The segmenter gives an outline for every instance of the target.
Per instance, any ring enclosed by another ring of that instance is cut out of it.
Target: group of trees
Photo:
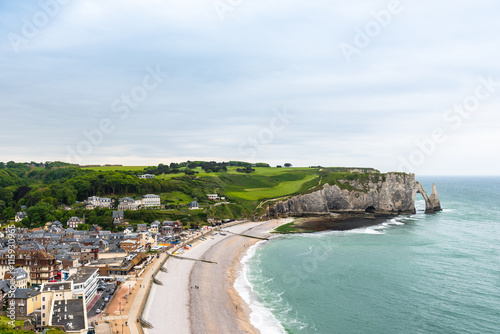
[[[166,179],[157,178],[151,179],[138,179],[136,171],[100,171],[80,168],[63,162],[27,163],[18,163],[11,161],[6,163],[0,162],[0,223],[13,219],[16,213],[24,209],[29,216],[23,220],[23,225],[29,228],[43,226],[46,222],[57,220],[65,223],[69,217],[86,215],[88,224],[98,224],[102,226],[112,226],[112,210],[107,209],[85,210],[78,203],[94,195],[114,198],[116,202],[121,197],[125,196],[138,197],[150,193],[161,194],[173,192],[181,192],[192,198],[205,199],[207,194],[225,186],[220,178],[197,178],[192,176],[198,172],[194,168],[200,168],[207,172],[226,172],[229,166],[236,166],[240,172],[249,173],[255,170],[251,167],[270,167],[264,163],[253,164],[239,161],[220,162],[210,161],[189,161],[180,163],[160,164],[155,167],[146,167],[142,173],[160,174],[179,173],[177,177]],[[147,221],[154,217],[142,217]],[[155,215],[150,212],[143,215]],[[136,212],[131,215],[142,215]],[[68,206],[75,209],[67,210]]]
[[[144,171],[144,173],[156,175],[169,174],[176,174],[183,173],[187,175],[193,175],[199,172],[193,170],[199,167],[207,173],[216,172],[227,172],[227,167],[244,167],[243,172],[248,172],[248,168],[255,167],[270,167],[270,165],[266,163],[258,163],[254,164],[246,162],[236,161],[223,162],[209,161],[186,161],[188,162],[175,163],[173,162],[168,165],[164,164],[160,164],[156,166],[147,167]]]
[[[89,197],[95,195],[115,198],[115,203],[119,197],[126,196],[139,197],[145,194],[152,193],[158,194],[179,191],[193,198],[205,198],[207,193],[211,193],[218,185],[212,180],[199,180],[192,176],[184,175],[167,180],[158,178],[152,179],[139,179],[134,171],[99,171],[84,169],[72,166],[45,168],[52,163],[34,164],[9,162],[0,164],[0,222],[5,222],[14,218],[15,214],[25,206],[28,217],[23,222],[24,226],[31,227],[41,226],[49,221],[59,220],[63,223],[76,213],[72,210],[66,210],[67,206],[79,208],[78,201],[84,201]],[[79,214],[87,214],[89,223],[107,226],[112,222],[112,212],[101,212],[98,216],[92,217],[94,210],[87,210]],[[161,171],[178,168],[180,164],[168,166],[160,164],[157,168]]]
[[[255,169],[250,166],[245,167],[247,168],[240,168],[236,169],[237,172],[244,173],[251,173],[255,171]]]

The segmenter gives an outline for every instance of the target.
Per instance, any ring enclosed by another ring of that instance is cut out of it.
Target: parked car
[[[96,314],[98,314],[102,312],[102,310],[101,309],[97,309],[96,312]]]
[[[106,302],[108,302],[110,298],[109,299],[110,296],[109,295],[105,297],[104,300]]]

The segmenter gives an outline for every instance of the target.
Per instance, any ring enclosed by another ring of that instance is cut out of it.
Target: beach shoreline
[[[217,262],[216,266],[205,265],[195,266],[190,274],[190,286],[195,288],[190,290],[190,320],[192,333],[244,333],[257,334],[262,333],[253,326],[250,320],[252,311],[250,307],[240,294],[235,287],[235,282],[241,274],[242,268],[241,260],[252,246],[262,240],[233,235],[220,241],[209,249],[201,258]],[[241,233],[258,237],[271,237],[271,231],[278,226],[290,221],[283,219],[249,224]],[[213,277],[221,277],[216,284],[205,284]]]
[[[168,272],[159,272],[156,278],[163,285],[154,285],[144,313],[145,319],[153,325],[152,329],[145,330],[146,333],[157,334],[163,333],[165,328],[176,333],[261,333],[250,324],[251,309],[235,289],[234,284],[241,271],[241,260],[249,248],[259,240],[228,233],[224,235],[207,235],[205,240],[201,240],[179,256],[212,261],[218,264],[182,260],[178,258],[170,258],[164,266]],[[248,222],[221,229],[238,234],[244,234],[260,237],[269,237],[274,228],[290,221],[285,219],[260,222]]]

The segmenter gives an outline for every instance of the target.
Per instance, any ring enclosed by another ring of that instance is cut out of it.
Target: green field
[[[173,192],[165,193],[161,193],[160,195],[162,203],[166,202],[170,204],[170,203],[180,205],[186,205],[190,203],[193,199],[189,196],[179,191],[171,191]]]
[[[272,187],[268,188],[251,188],[240,191],[227,192],[227,195],[230,196],[240,198],[245,200],[254,201],[265,199],[269,199],[281,197],[297,193],[302,190],[304,185],[309,182],[318,179],[318,175],[306,175],[303,179],[292,181],[284,181]]]
[[[104,166],[100,167],[82,167],[81,169],[97,171],[135,171],[139,172],[143,170],[149,166]]]

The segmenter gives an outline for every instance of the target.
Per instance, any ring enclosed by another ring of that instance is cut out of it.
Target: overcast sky
[[[374,167],[383,171],[410,170],[419,174],[499,174],[500,112],[500,45],[498,41],[500,2],[492,0],[462,1],[295,0],[44,0],[40,1],[0,1],[0,161],[47,161],[60,160],[86,164],[115,163],[129,165],[148,165],[189,160],[239,160],[277,164]]]

